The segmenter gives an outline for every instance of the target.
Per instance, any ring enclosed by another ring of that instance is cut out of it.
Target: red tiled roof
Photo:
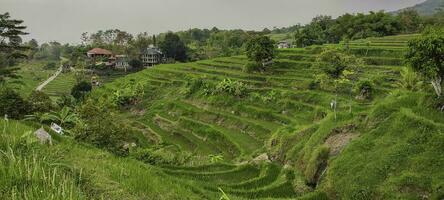
[[[99,48],[95,48],[93,49],[89,51],[88,50],[88,54],[92,54],[105,55],[112,55],[112,52],[108,50]]]

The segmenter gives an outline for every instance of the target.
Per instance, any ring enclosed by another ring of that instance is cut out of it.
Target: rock
[[[251,163],[259,164],[260,163],[267,162],[271,162],[267,154],[265,153],[262,154],[252,160]]]
[[[34,134],[37,138],[41,144],[47,144],[52,145],[52,138],[50,134],[44,130],[43,126],[42,128],[41,128],[34,132]]]

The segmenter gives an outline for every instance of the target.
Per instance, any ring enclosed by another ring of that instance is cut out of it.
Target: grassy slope
[[[422,116],[417,105],[404,105],[392,114],[386,115],[393,117],[386,123],[377,123],[377,127],[369,126],[380,120],[372,115],[376,109],[395,98],[389,93],[396,88],[396,82],[403,64],[402,58],[406,45],[406,41],[417,35],[402,35],[383,38],[373,38],[351,42],[349,51],[363,58],[367,64],[360,75],[364,79],[374,80],[376,89],[372,103],[352,100],[353,114],[348,114],[349,97],[347,92],[340,93],[340,112],[338,120],[334,120],[328,106],[334,95],[331,90],[307,89],[319,69],[311,65],[319,51],[319,47],[280,50],[273,72],[248,74],[241,71],[246,60],[244,56],[221,58],[193,63],[165,65],[158,66],[120,79],[95,92],[94,96],[105,96],[131,80],[142,82],[146,88],[146,96],[141,104],[123,112],[133,120],[145,125],[147,132],[161,138],[161,142],[176,145],[184,151],[188,151],[194,154],[192,165],[207,164],[209,154],[222,154],[227,162],[234,164],[249,160],[265,151],[275,160],[290,166],[278,174],[268,170],[269,165],[258,166],[261,172],[257,174],[235,170],[206,172],[205,176],[196,176],[193,167],[189,167],[193,173],[193,177],[185,170],[167,169],[168,174],[172,175],[180,181],[192,181],[196,188],[204,188],[210,194],[216,190],[216,185],[222,188],[231,196],[241,198],[264,198],[269,197],[280,198],[297,197],[307,193],[307,198],[321,198],[320,193],[310,193],[303,180],[316,179],[316,172],[322,168],[322,152],[328,138],[352,126],[351,135],[355,140],[338,155],[327,158],[327,174],[320,177],[318,192],[326,192],[330,197],[351,198],[397,198],[409,197],[414,198],[418,190],[428,196],[439,195],[440,176],[436,166],[415,165],[425,168],[419,173],[407,156],[413,155],[430,163],[441,163],[443,157],[437,152],[427,151],[423,154],[400,155],[405,161],[397,163],[391,160],[393,153],[407,151],[401,145],[403,141],[395,137],[398,131],[410,126],[408,139],[423,131],[420,125],[411,127],[416,121],[400,121],[406,112],[412,116]],[[207,84],[215,84],[225,78],[242,81],[249,86],[249,96],[241,98],[226,95],[204,95],[202,85],[194,89],[196,79],[202,79]],[[365,151],[370,156],[353,159],[364,154],[356,145],[365,140],[385,143]],[[402,180],[395,180],[393,166],[404,165],[404,172],[395,174],[407,176]],[[424,95],[413,93],[405,97],[411,101],[425,99]],[[439,138],[442,130],[435,123],[430,136]],[[437,178],[424,182],[419,178],[427,174],[435,174]],[[428,111],[434,114],[428,117],[433,121],[443,115],[434,111]],[[396,186],[397,182],[408,181],[408,187]],[[423,143],[412,143],[416,147],[429,145],[428,140]],[[371,137],[375,131],[386,137]],[[370,155],[379,155],[380,160],[372,159]],[[383,176],[379,173],[389,167]],[[364,166],[374,166],[366,171]]]
[[[19,64],[18,68],[21,68],[16,72],[20,77],[17,79],[10,79],[7,84],[9,85],[18,91],[22,96],[28,96],[39,84],[43,82],[53,74],[57,69],[57,64],[55,69],[44,69],[44,66],[49,62],[45,61],[30,61]]]
[[[120,199],[182,199],[186,197],[193,199],[202,198],[167,177],[159,170],[142,163],[133,160],[117,157],[98,149],[89,146],[76,143],[70,139],[57,137],[53,146],[48,146],[31,143],[24,146],[26,138],[21,137],[23,133],[36,130],[32,127],[15,121],[6,122],[2,119],[0,126],[2,131],[0,143],[0,178],[0,199]]]
[[[129,199],[165,194],[165,198],[201,198],[214,199],[219,197],[218,187],[222,188],[232,199],[286,199],[291,198],[314,199],[336,198],[351,199],[382,199],[405,198],[416,199],[426,197],[442,198],[443,175],[441,171],[443,159],[442,113],[422,109],[428,97],[423,94],[403,91],[394,92],[400,71],[403,66],[402,57],[406,41],[416,35],[404,35],[355,41],[351,43],[349,51],[365,59],[367,63],[359,77],[374,80],[376,90],[372,101],[357,101],[352,98],[353,114],[349,114],[349,93],[345,92],[339,94],[339,115],[336,121],[328,107],[335,94],[329,89],[310,89],[309,84],[320,70],[312,64],[321,47],[280,50],[273,69],[268,72],[249,74],[241,70],[246,60],[245,56],[219,58],[193,63],[161,65],[118,79],[94,92],[91,96],[109,98],[109,94],[134,80],[145,85],[145,98],[138,105],[122,110],[122,117],[150,138],[159,143],[172,145],[193,155],[192,159],[184,166],[146,166],[136,161],[115,157],[94,148],[64,140],[52,148],[60,148],[62,162],[85,172],[90,180],[77,187],[87,196]],[[241,98],[228,95],[209,95],[204,92],[205,85],[216,84],[225,78],[241,81],[249,86],[248,95]],[[333,137],[345,138],[344,134],[354,138],[338,155],[330,155],[327,141]],[[275,162],[260,164],[244,164],[262,153],[267,153]],[[209,164],[209,155],[223,154],[225,164]],[[318,186],[314,191],[305,185],[305,181],[316,181]],[[205,84],[199,84],[198,80],[203,80]],[[147,182],[145,177],[153,177]]]

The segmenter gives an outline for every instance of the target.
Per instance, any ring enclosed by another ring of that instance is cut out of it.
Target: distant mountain
[[[418,4],[414,6],[398,10],[392,13],[398,13],[403,10],[408,9],[413,9],[417,11],[418,11],[419,14],[424,15],[431,15],[436,13],[438,8],[440,8],[444,6],[444,0],[426,0],[425,2]]]

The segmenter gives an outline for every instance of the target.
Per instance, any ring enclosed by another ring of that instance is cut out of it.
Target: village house
[[[164,56],[162,52],[157,48],[153,46],[150,46],[142,51],[141,53],[141,57],[143,64],[144,67],[149,67],[162,63]]]
[[[87,52],[88,59],[89,58],[95,58],[99,57],[104,58],[109,58],[113,56],[111,55],[113,55],[111,51],[104,49],[98,48],[94,48]]]
[[[124,69],[125,71],[130,68],[129,62],[128,60],[128,56],[126,55],[116,55],[115,58],[115,63],[114,67],[117,69]]]
[[[286,41],[279,41],[277,45],[278,49],[286,49],[291,47],[290,43]]]

